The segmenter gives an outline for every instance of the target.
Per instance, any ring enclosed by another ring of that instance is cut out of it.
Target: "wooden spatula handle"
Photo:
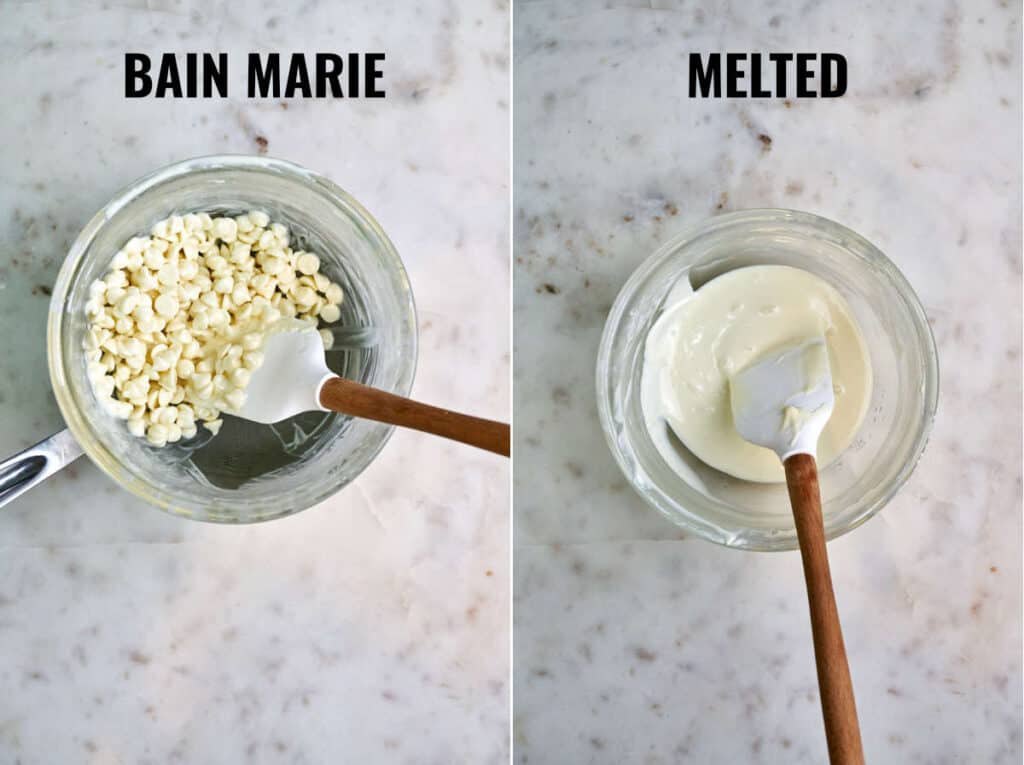
[[[508,424],[475,417],[427,405],[339,377],[327,379],[321,388],[320,403],[324,407],[340,413],[422,431],[457,441],[506,456],[510,455],[510,428]]]
[[[830,762],[834,765],[862,765],[864,760],[852,684],[832,583],[827,553],[816,464],[813,456],[798,453],[785,460],[784,467],[802,557],[808,596],[819,687]]]

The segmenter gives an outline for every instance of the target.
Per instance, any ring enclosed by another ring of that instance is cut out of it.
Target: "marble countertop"
[[[829,546],[869,763],[1016,763],[1021,761],[1021,112],[1020,7],[1011,3],[867,4],[851,16],[848,3],[775,0],[751,15],[732,3],[601,2],[518,2],[514,8],[514,380],[516,416],[514,490],[514,747],[516,763],[817,763],[826,760],[801,568],[797,554],[740,553],[684,536],[631,492],[605,446],[595,408],[593,369],[604,318],[627,277],[654,249],[686,225],[723,211],[770,206],[804,209],[840,221],[872,240],[900,266],[925,305],[938,344],[942,376],[938,416],[929,447],[908,484],[879,516]],[[687,51],[840,51],[849,60],[849,92],[838,100],[690,100],[685,96]]]
[[[509,585],[508,462],[485,453],[405,432],[397,434],[359,480],[323,505],[279,522],[234,528],[193,523],[162,514],[129,496],[84,459],[0,512],[0,761],[28,763],[451,762],[500,763],[508,761]],[[400,12],[377,4],[292,3],[139,1],[102,4],[18,3],[4,8],[0,191],[0,318],[6,331],[0,375],[0,454],[11,454],[63,426],[49,386],[45,356],[47,297],[67,247],[85,222],[114,192],[139,176],[176,160],[211,153],[252,153],[290,159],[329,176],[363,203],[393,239],[408,268],[419,307],[421,354],[414,394],[425,400],[505,420],[509,409],[509,193],[508,9],[501,4],[423,3]],[[385,51],[385,100],[251,101],[243,97],[245,53]],[[231,65],[231,97],[224,100],[124,100],[124,51],[227,51]]]

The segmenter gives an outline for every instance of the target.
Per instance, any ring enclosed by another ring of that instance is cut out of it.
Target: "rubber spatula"
[[[774,451],[783,463],[805,573],[821,702],[830,761],[834,765],[861,765],[864,761],[853,690],[828,562],[815,455],[819,438],[833,410],[834,395],[827,351],[823,338],[778,350],[753,363],[730,379],[731,408],[736,429],[745,440]]]
[[[506,456],[510,453],[510,430],[508,424],[483,419],[427,405],[337,376],[326,365],[323,342],[316,328],[306,321],[285,319],[278,322],[268,334],[263,347],[264,361],[252,374],[243,406],[232,414],[261,423],[274,423],[306,411],[331,411],[434,434]]]

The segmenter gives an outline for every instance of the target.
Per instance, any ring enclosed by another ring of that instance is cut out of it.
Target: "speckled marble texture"
[[[774,2],[753,6],[732,3],[592,2],[519,2],[514,9],[514,208],[515,436],[514,758],[517,763],[820,763],[826,758],[799,557],[795,554],[745,554],[684,537],[630,491],[604,444],[595,409],[593,369],[606,312],[629,274],[658,246],[686,225],[725,210],[772,206],[800,208],[838,220],[870,238],[900,266],[925,304],[939,347],[942,376],[939,412],[929,448],[909,483],[882,514],[829,546],[869,763],[1018,763],[1021,759],[1021,107],[1020,7],[1015,3],[867,4]],[[849,60],[849,93],[839,100],[691,101],[686,97],[685,56],[689,51],[807,51],[843,52]]]
[[[278,522],[239,529],[189,523],[148,508],[117,488],[84,460],[0,512],[0,761],[7,763],[503,763],[508,758],[509,572],[508,464],[497,457],[412,433],[398,433],[357,483],[316,509]],[[409,270],[420,313],[421,356],[414,393],[423,399],[505,420],[509,415],[508,141],[508,9],[500,4],[430,1],[392,6],[376,3],[135,1],[98,4],[16,3],[3,8],[0,143],[0,320],[6,333],[0,375],[0,454],[12,453],[62,426],[47,380],[44,341],[48,291],[74,234],[115,191],[142,174],[178,159],[219,152],[262,153],[295,161],[327,175],[363,202],[393,239]],[[244,55],[249,51],[386,51],[384,101],[245,101]],[[231,99],[204,101],[124,100],[122,58],[125,51],[228,51],[231,64]]]

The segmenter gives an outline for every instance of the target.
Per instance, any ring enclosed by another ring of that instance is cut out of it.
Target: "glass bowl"
[[[791,210],[759,209],[724,214],[690,228],[664,245],[637,269],[620,292],[607,319],[598,353],[596,380],[599,415],[611,451],[632,486],[651,505],[676,524],[701,537],[729,547],[756,550],[794,550],[798,544],[785,484],[750,484],[710,468],[677,444],[689,469],[685,477],[670,468],[655,447],[644,423],[640,400],[644,342],[671,288],[682,278],[689,278],[695,288],[720,274],[739,267],[762,264],[789,265],[812,272],[833,285],[848,302],[864,334],[871,357],[875,382],[869,411],[851,446],[820,473],[826,537],[834,538],[860,525],[883,507],[908,478],[925,448],[937,405],[938,369],[935,345],[924,310],[906,279],[884,254],[855,232],[824,218]]]
[[[198,520],[239,523],[267,520],[298,512],[328,498],[359,475],[381,450],[393,429],[387,425],[325,413],[307,413],[268,427],[228,417],[216,438],[201,427],[193,440],[157,449],[128,433],[125,423],[112,417],[98,401],[89,382],[81,343],[88,324],[84,312],[90,283],[106,274],[112,257],[131,237],[147,233],[154,223],[173,214],[203,211],[213,214],[237,214],[256,208],[289,227],[294,242],[320,256],[322,271],[345,290],[341,317],[333,327],[337,349],[328,352],[328,365],[340,375],[402,395],[409,395],[415,368],[417,347],[415,306],[407,275],[395,248],[370,214],[354,199],[330,181],[295,164],[263,157],[215,156],[182,161],[149,175],[122,191],[92,218],[73,244],[59,274],[50,305],[47,338],[50,375],[58,404],[71,432],[93,462],[125,489],[166,511]]]

